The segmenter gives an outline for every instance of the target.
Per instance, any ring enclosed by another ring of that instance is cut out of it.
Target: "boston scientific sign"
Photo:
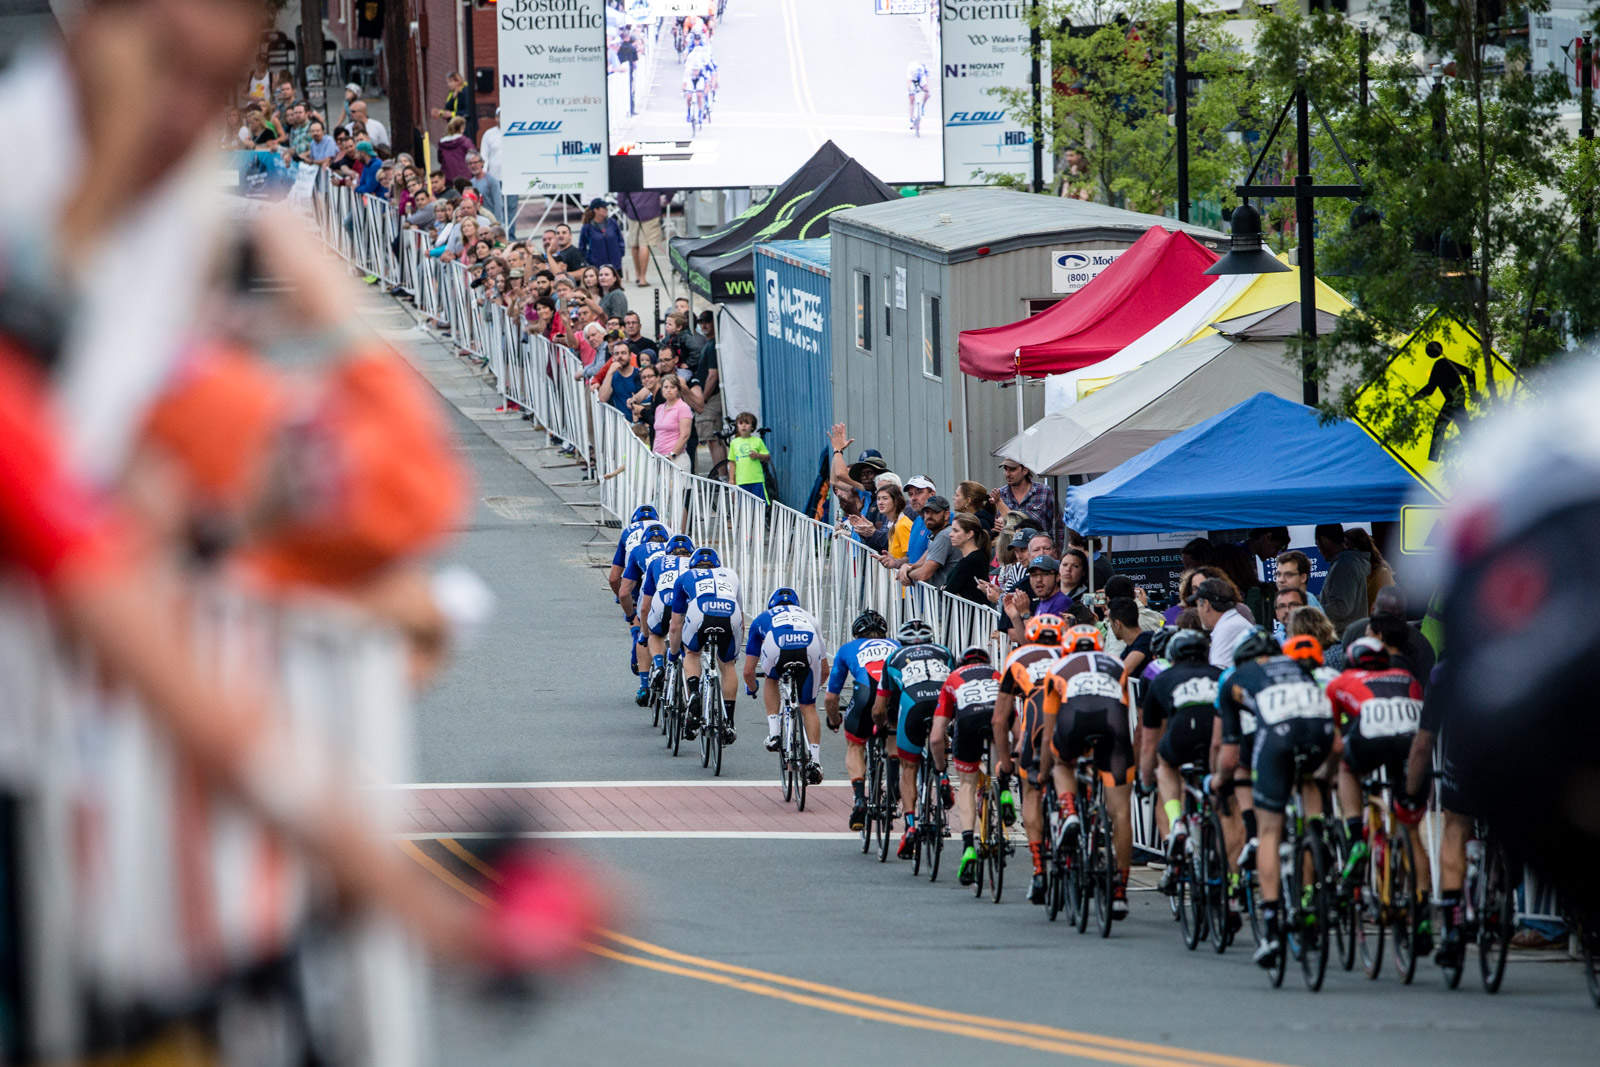
[[[962,3],[956,0],[944,0],[941,4],[941,15],[943,21],[1025,20],[1026,15],[1026,5],[1021,2],[975,2]]]
[[[511,31],[591,29],[598,30],[604,26],[604,14],[585,0],[500,0],[497,6],[499,29]]]

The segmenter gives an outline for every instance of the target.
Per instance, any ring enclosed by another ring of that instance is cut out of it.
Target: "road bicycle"
[[[979,774],[974,846],[979,859],[974,885],[974,895],[981,898],[987,881],[993,902],[998,904],[1002,898],[1006,861],[1013,848],[1006,832],[1000,795],[1005,791],[1005,783],[993,773],[992,750],[986,745],[984,757]]]
[[[1234,930],[1229,904],[1229,869],[1220,818],[1206,784],[1207,770],[1202,764],[1186,763],[1179,768],[1184,784],[1182,820],[1186,828],[1181,854],[1172,858],[1178,867],[1177,900],[1184,943],[1192,952],[1202,940],[1208,939],[1216,953],[1223,953],[1232,941]]]
[[[665,744],[674,757],[680,752],[687,703],[681,658],[669,658],[665,667],[659,700],[660,727],[666,739]]]
[[[917,821],[913,843],[913,876],[918,875],[925,859],[929,868],[929,881],[937,880],[945,837],[948,836],[946,806],[944,800],[949,784],[946,775],[933,767],[931,757],[924,755],[918,766],[918,782]]]
[[[709,119],[709,110],[706,103],[706,90],[693,90],[688,94],[689,98],[687,111],[691,130],[691,137],[697,134]]]
[[[866,774],[866,808],[862,831],[862,853],[868,853],[876,839],[880,862],[886,862],[893,823],[893,802],[891,798],[884,735],[876,730],[866,746],[867,763]]]
[[[1475,820],[1471,835],[1466,843],[1466,864],[1462,894],[1462,918],[1460,956],[1441,965],[1447,988],[1458,988],[1464,969],[1466,943],[1476,942],[1481,979],[1486,993],[1497,993],[1503,980],[1511,937],[1515,931],[1515,897],[1520,875],[1500,843],[1481,820]]]
[[[799,684],[798,675],[807,668],[797,665],[785,667],[778,680],[780,708],[779,746],[780,776],[785,803],[793,799],[799,812],[805,810],[808,780],[809,748],[795,696]]]
[[[1103,779],[1093,755],[1078,757],[1075,770],[1077,806],[1081,824],[1077,856],[1078,927],[1080,934],[1087,929],[1089,903],[1092,899],[1101,938],[1109,937],[1113,921],[1113,901],[1117,871],[1111,824],[1105,800]],[[1092,750],[1102,741],[1098,736],[1085,740],[1085,746]]]
[[[711,767],[714,776],[720,776],[723,758],[724,732],[727,728],[727,715],[717,657],[723,642],[732,640],[732,631],[725,625],[708,620],[701,625],[701,723],[699,731],[699,743],[703,767]]]
[[[1330,876],[1323,816],[1307,817],[1303,800],[1304,785],[1327,755],[1317,747],[1296,748],[1294,752],[1294,784],[1284,817],[1284,836],[1278,847],[1280,863],[1280,946],[1268,968],[1273,987],[1281,987],[1290,954],[1299,960],[1307,987],[1314,992],[1322,988],[1329,954]]]
[[[1403,984],[1412,983],[1417,965],[1416,940],[1418,928],[1427,911],[1418,889],[1414,844],[1410,827],[1398,823],[1383,796],[1388,784],[1382,772],[1363,779],[1363,835],[1369,854],[1354,871],[1344,871],[1341,880],[1350,901],[1351,926],[1366,976],[1375,980],[1381,971],[1386,934],[1393,934],[1395,966]]]
[[[1046,814],[1048,851],[1045,867],[1046,881],[1046,919],[1054,923],[1063,911],[1071,909],[1069,921],[1076,922],[1080,914],[1086,915],[1086,900],[1083,911],[1079,907],[1082,890],[1078,882],[1079,866],[1079,849],[1067,846],[1063,826],[1064,821],[1059,811],[1059,799],[1052,781],[1046,783],[1042,791],[1041,802]]]

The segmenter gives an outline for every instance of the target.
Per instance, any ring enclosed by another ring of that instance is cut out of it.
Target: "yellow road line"
[[[863,993],[682,953],[604,928],[595,933],[641,955],[635,955],[597,943],[584,945],[589,953],[630,965],[702,981],[847,1016],[1078,1057],[1140,1067],[1285,1067],[1273,1062],[1183,1049],[1018,1021],[962,1013]],[[487,905],[489,898],[421,850],[414,842],[405,841],[400,846],[443,882],[477,903]],[[497,877],[491,868],[458,842],[443,838],[440,843],[469,867],[491,878]]]

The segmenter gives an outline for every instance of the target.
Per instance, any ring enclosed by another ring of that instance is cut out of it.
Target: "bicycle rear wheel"
[[[1409,984],[1413,981],[1416,969],[1416,935],[1420,919],[1420,913],[1413,847],[1408,828],[1401,826],[1390,842],[1389,856],[1390,876],[1390,900],[1393,917],[1394,958],[1402,984]]]
[[[1330,946],[1330,915],[1327,885],[1327,864],[1325,847],[1314,831],[1301,840],[1297,849],[1294,878],[1297,883],[1295,900],[1301,905],[1294,912],[1300,920],[1297,927],[1300,940],[1300,960],[1306,985],[1313,992],[1320,990],[1325,978]]]
[[[1479,912],[1477,941],[1481,976],[1485,992],[1492,994],[1498,991],[1504,976],[1510,940],[1514,930],[1515,882],[1504,850],[1494,841],[1485,842],[1483,866],[1480,876],[1483,893]]]
[[[1200,822],[1200,850],[1202,889],[1205,897],[1209,937],[1215,953],[1223,953],[1232,941],[1232,931],[1228,928],[1231,911],[1229,905],[1227,863],[1220,824],[1214,813]]]
[[[864,791],[866,800],[864,821],[861,832],[861,850],[864,855],[869,852],[873,839],[874,825],[882,798],[883,782],[883,771],[882,762],[875,751],[869,748],[866,787]]]
[[[785,707],[781,713],[780,742],[778,755],[780,763],[780,777],[784,802],[788,802],[793,798],[795,787],[795,773],[790,757],[791,748],[790,737],[792,722]]]
[[[995,781],[991,780],[990,792],[986,807],[987,864],[992,902],[998,904],[1002,898],[1007,850],[1009,846],[1004,825],[999,801],[1000,789]]]
[[[945,813],[939,775],[931,774],[932,784],[931,788],[932,798],[930,817],[924,826],[929,852],[929,882],[936,881],[940,870],[945,830]]]
[[[884,758],[880,764],[882,777],[881,805],[876,827],[880,863],[886,862],[890,849],[890,836],[892,836],[894,803],[893,777],[888,759]]]
[[[1357,948],[1365,975],[1374,981],[1381,972],[1388,917],[1382,894],[1383,871],[1387,864],[1389,845],[1380,827],[1372,826],[1368,835],[1372,848],[1370,855],[1364,862],[1365,877],[1352,888],[1356,925]]]
[[[929,761],[923,760],[918,766],[917,782],[918,786],[916,808],[917,825],[912,838],[912,873],[914,877],[920,873],[924,857],[930,807],[928,802],[930,771]]]
[[[1102,939],[1109,937],[1113,921],[1112,901],[1117,870],[1116,866],[1110,824],[1102,795],[1098,795],[1092,810],[1094,814],[1094,833],[1091,839],[1093,852],[1091,863],[1091,874],[1097,918]]]
[[[798,721],[791,716],[791,730],[795,737],[792,749],[788,761],[795,783],[796,807],[798,812],[804,812],[806,803],[808,784],[807,773],[808,750],[803,731]]]
[[[1349,844],[1341,824],[1334,827],[1332,840],[1342,843],[1340,848],[1329,843],[1326,853],[1328,857],[1328,885],[1330,918],[1335,949],[1341,968],[1347,972],[1353,970],[1356,957],[1357,926],[1360,920],[1354,888],[1345,885],[1342,874],[1348,855]]]
[[[1186,948],[1193,952],[1208,935],[1208,919],[1205,892],[1205,879],[1202,867],[1202,854],[1198,848],[1187,848],[1180,869],[1178,887],[1181,908],[1180,921]]]
[[[715,691],[715,721],[707,720],[713,727],[709,744],[713,775],[720,776],[722,766],[724,742],[724,732],[727,720],[720,684]]]

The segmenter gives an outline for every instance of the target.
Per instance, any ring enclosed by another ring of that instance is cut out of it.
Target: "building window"
[[[871,310],[871,279],[869,274],[857,270],[854,274],[855,295],[855,344],[858,350],[869,353],[872,351]]]
[[[922,304],[923,370],[925,375],[936,380],[942,380],[942,341],[940,333],[940,297],[931,294],[923,293]]]

